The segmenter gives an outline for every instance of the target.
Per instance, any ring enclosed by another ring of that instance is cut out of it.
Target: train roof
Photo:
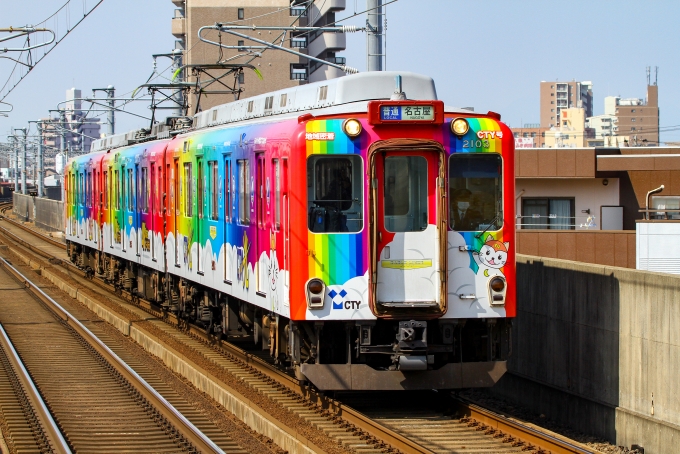
[[[401,88],[407,99],[414,100],[437,100],[435,85],[431,77],[410,72],[392,71],[378,71],[355,74],[283,89],[219,105],[194,115],[192,128],[180,132],[184,132],[237,122],[261,119],[274,116],[281,118],[297,115],[300,111],[314,111],[319,115],[332,115],[365,110],[367,101],[390,99],[396,91],[396,76],[401,76]],[[167,138],[170,134],[168,130],[156,134],[152,131],[139,130],[103,138],[92,142],[91,152],[100,151],[129,145],[145,140]],[[446,106],[446,112],[466,110]]]

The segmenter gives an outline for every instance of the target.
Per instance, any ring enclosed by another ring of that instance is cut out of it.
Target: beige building
[[[562,109],[560,117],[560,124],[550,128],[545,134],[545,148],[577,148],[586,147],[587,139],[593,137],[593,130],[586,127],[586,112],[584,108],[568,108]]]
[[[540,81],[540,126],[546,128],[554,127],[560,124],[562,110],[570,108],[584,108],[586,117],[593,116],[593,105],[592,82],[588,81],[578,82],[574,81],[568,82],[552,82]]]
[[[172,33],[176,39],[176,49],[183,49],[183,65],[214,64],[218,63],[254,65],[259,71],[262,79],[251,69],[245,69],[241,76],[230,74],[207,87],[208,92],[201,96],[200,110],[233,101],[236,95],[227,93],[231,89],[240,90],[240,98],[248,97],[313,81],[335,78],[344,74],[341,70],[300,57],[284,51],[267,48],[251,48],[247,46],[262,46],[256,42],[227,33],[219,33],[215,30],[205,30],[202,35],[205,39],[235,48],[229,49],[199,41],[199,28],[220,23],[235,25],[260,26],[321,26],[335,23],[335,13],[345,9],[345,0],[329,0],[314,3],[307,8],[308,3],[286,0],[171,0],[177,7],[172,23]],[[336,53],[346,48],[344,33],[320,33],[241,30],[237,32],[338,64],[344,64],[344,58],[336,57]],[[196,95],[192,93],[189,100],[191,115],[196,109]],[[197,78],[187,69],[184,75],[187,81],[194,82]],[[224,69],[208,71],[210,76],[217,77],[225,73]],[[203,73],[199,78],[203,83],[211,77]]]

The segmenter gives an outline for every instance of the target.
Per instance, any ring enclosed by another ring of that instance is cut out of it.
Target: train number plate
[[[380,118],[384,121],[430,121],[434,120],[434,108],[431,106],[415,105],[411,106],[407,105],[401,105],[397,106],[394,105],[390,106],[382,106],[380,110]]]

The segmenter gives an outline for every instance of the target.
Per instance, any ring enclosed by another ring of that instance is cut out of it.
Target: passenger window
[[[193,217],[193,208],[192,204],[193,200],[193,188],[192,167],[192,163],[184,163],[184,176],[183,180],[184,186],[184,193],[185,197],[184,199],[185,217]]]
[[[141,211],[144,213],[148,213],[149,202],[148,195],[149,197],[148,188],[148,168],[143,167],[141,173],[141,180],[140,184],[141,200],[140,199]]]
[[[218,220],[218,197],[219,193],[218,191],[217,184],[219,180],[218,171],[218,165],[217,161],[209,161],[209,178],[210,180],[209,185],[211,205],[210,208],[210,220]]]
[[[275,195],[274,212],[274,226],[276,230],[280,229],[281,223],[281,183],[280,166],[280,162],[277,158],[273,160],[274,172],[274,191]]]
[[[225,204],[224,202],[225,210],[225,222],[231,222],[232,214],[232,171],[231,160],[227,159],[225,162],[225,180],[224,184],[225,196]]]
[[[103,194],[104,208],[108,210],[109,204],[108,198],[109,194],[109,173],[108,171],[104,171],[104,181]]]
[[[459,153],[451,155],[449,162],[449,222],[452,230],[465,231],[498,230],[503,226],[502,211],[502,180],[501,176],[502,162],[500,155],[493,153]]]
[[[116,209],[121,210],[121,201],[124,197],[124,185],[121,184],[121,180],[119,176],[119,172],[117,169],[115,172],[115,179],[116,191],[115,189],[116,197]],[[124,173],[124,166],[120,174],[123,175]]]
[[[204,192],[204,178],[203,163],[199,160],[197,163],[197,199],[198,217],[202,220],[204,217],[204,205],[205,201]]]
[[[126,170],[128,171],[127,178],[127,185],[128,183],[127,192],[127,207],[128,211],[134,211],[134,198],[135,194],[134,187],[134,181],[133,170],[134,169],[130,168]]]
[[[386,231],[395,232],[412,232],[425,230],[428,224],[427,161],[423,156],[388,156],[384,162],[384,219]]]
[[[314,233],[360,232],[363,228],[362,183],[362,160],[360,156],[352,155],[347,155],[328,157],[321,155],[313,155],[308,158],[307,165],[308,209],[308,228]]]
[[[244,225],[250,225],[251,202],[250,177],[249,160],[237,160],[238,171],[239,187],[238,186],[239,210],[239,224]]]

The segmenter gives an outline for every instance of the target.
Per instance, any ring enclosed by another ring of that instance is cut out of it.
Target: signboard
[[[528,137],[529,138],[521,137],[519,138],[515,138],[515,147],[516,149],[521,148],[534,148],[534,138]]]
[[[368,106],[368,123],[374,125],[402,125],[409,124],[414,125],[418,124],[423,125],[440,125],[444,123],[444,106],[443,102],[438,100],[424,101],[417,101],[411,100],[397,101],[385,100],[383,101],[369,101]]]
[[[403,120],[420,121],[430,121],[434,120],[434,109],[432,106],[406,105],[394,105],[392,106],[382,106],[380,110],[380,118],[384,121],[392,121],[390,120],[399,121]]]

